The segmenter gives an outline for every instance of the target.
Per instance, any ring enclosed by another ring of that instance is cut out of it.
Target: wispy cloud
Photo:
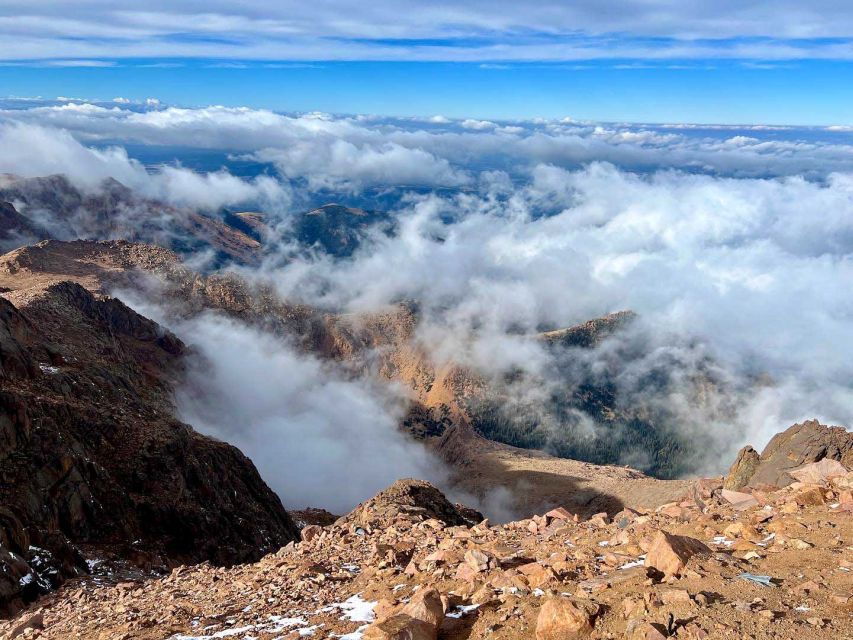
[[[745,3],[726,0],[711,7],[700,0],[664,0],[651,4],[640,0],[559,2],[554,0],[524,5],[506,0],[423,4],[414,0],[372,2],[369,7],[346,0],[317,3],[269,3],[252,0],[238,4],[224,0],[212,0],[201,7],[190,1],[149,3],[144,11],[124,0],[112,4],[109,11],[95,1],[75,3],[72,17],[65,1],[45,0],[36,4],[13,0],[0,7],[0,60],[55,59],[194,58],[280,61],[367,60],[448,60],[502,64],[515,61],[571,61],[611,59],[658,60],[724,58],[739,60],[853,59],[853,5],[820,0],[806,4],[792,0],[764,1]]]
[[[118,66],[115,61],[90,59],[49,59],[45,60],[11,61],[0,61],[0,66],[13,67],[77,67],[106,68]]]

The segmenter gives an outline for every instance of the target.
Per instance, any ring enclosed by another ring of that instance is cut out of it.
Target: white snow
[[[478,604],[474,604],[470,605],[461,605],[456,607],[455,610],[446,614],[446,617],[453,618],[461,618],[462,616],[474,611],[481,606]]]
[[[729,547],[734,544],[734,540],[729,540],[724,536],[720,535],[713,538],[713,542],[718,545],[723,546]]]
[[[619,567],[620,570],[624,570],[644,565],[646,555],[641,555],[634,561],[630,561],[624,564]]]
[[[338,609],[343,613],[341,619],[347,619],[354,622],[372,622],[375,618],[373,610],[379,602],[369,602],[362,599],[358,593],[341,603],[334,603],[320,610],[322,612],[329,612]]]
[[[272,633],[276,633],[291,627],[301,625],[308,625],[308,620],[301,617],[289,617],[291,618],[275,615],[270,615],[270,624],[262,630]]]
[[[222,630],[211,635],[199,636],[191,636],[178,634],[171,637],[170,640],[216,640],[216,639],[239,635],[254,630],[255,626],[247,626],[232,629]]]
[[[332,635],[332,637],[338,638],[341,640],[362,640],[364,632],[368,627],[370,625],[363,625],[354,631],[343,635]]]
[[[302,637],[313,636],[320,627],[324,625],[320,624],[298,629],[296,630],[298,634]]]

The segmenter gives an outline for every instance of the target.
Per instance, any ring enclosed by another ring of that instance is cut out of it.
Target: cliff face
[[[207,560],[221,564],[251,561],[297,537],[297,530],[278,498],[262,481],[253,464],[234,447],[201,435],[172,417],[171,388],[180,375],[184,345],[174,336],[114,298],[98,297],[77,283],[62,281],[7,292],[0,299],[0,536],[2,574],[17,578],[0,582],[0,613],[86,568],[83,557],[115,555],[149,567]]]

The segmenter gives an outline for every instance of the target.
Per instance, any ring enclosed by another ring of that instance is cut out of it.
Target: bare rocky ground
[[[564,509],[501,525],[469,521],[476,515],[450,504],[436,489],[420,481],[402,480],[330,526],[306,525],[300,543],[292,543],[254,563],[227,568],[202,565],[175,568],[167,577],[155,578],[117,574],[71,581],[0,627],[5,638],[155,640],[343,638],[347,640],[481,638],[555,640],[565,638],[853,638],[853,473],[834,465],[807,476],[818,483],[795,482],[779,490],[723,493],[722,478],[698,480],[682,499],[645,513],[627,509],[611,517],[601,514],[583,521]]]

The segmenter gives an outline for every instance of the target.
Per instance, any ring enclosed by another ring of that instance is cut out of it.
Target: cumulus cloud
[[[112,178],[133,189],[143,196],[178,205],[209,209],[248,202],[285,203],[289,200],[288,190],[273,178],[262,176],[249,180],[238,178],[225,171],[199,173],[176,166],[164,166],[153,172],[148,172],[140,162],[130,157],[124,148],[113,146],[99,148],[83,145],[67,131],[25,123],[0,121],[0,147],[5,151],[0,157],[0,171],[24,177],[35,177],[56,174],[66,175],[72,182],[85,190],[96,192],[105,179]],[[90,110],[94,105],[67,105],[83,112]]]
[[[620,309],[633,309],[666,340],[651,351],[681,349],[698,341],[743,394],[734,399],[738,413],[717,426],[719,444],[732,449],[747,440],[760,447],[774,432],[795,421],[815,416],[840,425],[853,423],[853,399],[848,382],[853,378],[853,323],[848,302],[839,294],[853,275],[853,216],[853,181],[848,174],[833,174],[819,184],[799,178],[735,179],[668,171],[642,176],[600,162],[575,171],[539,166],[529,184],[502,193],[421,196],[399,214],[399,232],[393,237],[378,235],[348,262],[322,258],[311,264],[288,265],[274,272],[283,295],[354,312],[401,299],[418,299],[426,318],[420,336],[438,358],[454,359],[486,371],[504,373],[517,367],[540,374],[546,361],[537,346],[519,336],[547,327],[562,327]],[[708,412],[694,411],[684,397],[665,397],[686,428],[709,430]],[[774,383],[756,388],[753,380],[767,374]],[[558,213],[537,216],[542,209]]]
[[[379,145],[356,145],[343,139],[334,139],[325,144],[317,144],[317,140],[306,141],[279,149],[266,148],[254,153],[252,157],[258,160],[275,164],[281,174],[289,178],[306,179],[309,189],[350,190],[359,190],[366,185],[421,186],[446,186],[457,187],[466,184],[470,179],[463,171],[453,168],[448,161],[418,148],[408,148],[393,142],[386,142]]]
[[[195,109],[175,108],[139,109],[120,104],[71,103],[0,110],[1,119],[64,129],[85,144],[102,144],[106,141],[223,150],[275,164],[285,178],[310,180],[312,187],[346,184],[350,188],[384,185],[459,186],[469,184],[473,170],[486,171],[501,170],[526,180],[534,167],[543,163],[572,169],[594,161],[606,161],[628,169],[647,172],[667,168],[740,177],[795,175],[820,178],[833,171],[853,171],[853,149],[841,132],[799,128],[735,127],[601,124],[560,120],[544,120],[495,123],[472,120],[420,120],[322,114],[281,114],[269,110],[215,106]]]

